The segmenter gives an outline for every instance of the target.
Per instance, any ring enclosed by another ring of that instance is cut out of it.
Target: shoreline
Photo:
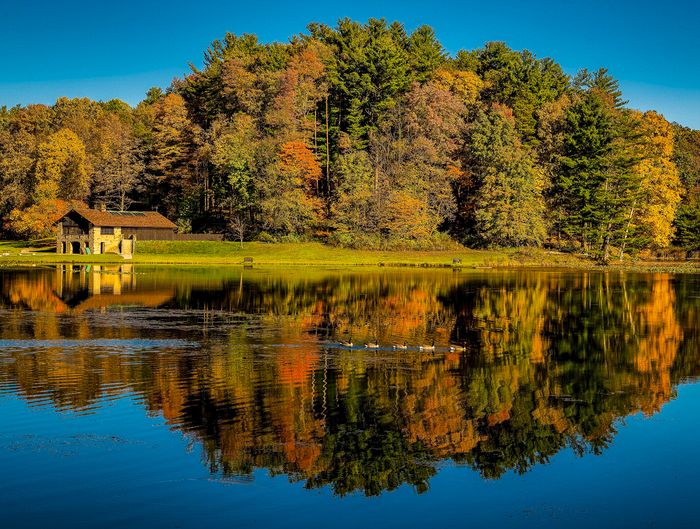
[[[142,252],[127,260],[116,254],[100,255],[83,255],[57,254],[45,248],[32,248],[21,242],[0,242],[0,267],[28,267],[40,265],[117,265],[207,267],[214,266],[268,268],[353,268],[358,269],[381,268],[444,269],[463,270],[520,270],[527,269],[681,273],[700,273],[700,261],[655,261],[629,260],[602,265],[588,258],[558,251],[527,248],[484,250],[465,249],[422,251],[359,250],[332,247],[319,243],[265,243],[249,242],[241,249],[238,243],[196,243],[150,242],[143,241],[139,245]],[[244,262],[244,258],[252,258],[252,264]]]

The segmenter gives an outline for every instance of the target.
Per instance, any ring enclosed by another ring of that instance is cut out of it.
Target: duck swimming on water
[[[341,346],[348,347],[353,347],[354,345],[354,344],[351,337],[347,340],[343,340],[339,342]]]
[[[435,351],[435,343],[433,339],[433,342],[429,345],[420,345],[419,348],[420,351]]]
[[[404,350],[408,349],[406,342],[401,343],[403,344],[398,344],[398,343],[393,345],[393,349],[399,349]]]
[[[376,342],[371,341],[366,343],[365,344],[365,348],[376,349],[380,347],[378,343]]]

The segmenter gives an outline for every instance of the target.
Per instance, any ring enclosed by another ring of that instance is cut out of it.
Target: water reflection
[[[408,483],[421,493],[446,458],[473,468],[486,478],[497,478],[507,471],[525,472],[565,448],[580,453],[600,453],[613,441],[620,419],[635,413],[654,414],[673,397],[677,383],[700,374],[700,280],[694,276],[529,271],[478,273],[394,271],[344,272],[142,269],[129,266],[115,267],[28,269],[0,272],[0,391],[18,394],[33,404],[88,412],[109,397],[135,394],[149,412],[163,415],[171,426],[197,442],[212,473],[222,476],[250,476],[257,467],[304,481],[308,488],[328,486],[338,495],[358,491],[372,496]],[[377,350],[339,347],[339,342],[350,337],[357,344],[375,340],[388,347]],[[436,351],[390,350],[392,342],[412,345],[436,343]],[[465,351],[449,352],[450,344],[462,344]]]

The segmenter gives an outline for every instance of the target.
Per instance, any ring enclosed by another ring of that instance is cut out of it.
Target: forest
[[[227,34],[205,50],[203,64],[164,88],[152,88],[135,108],[120,100],[58,99],[53,106],[34,104],[0,109],[0,210],[2,238],[33,239],[50,236],[54,220],[76,203],[107,203],[112,210],[158,210],[177,223],[181,232],[224,232],[232,239],[268,242],[318,240],[339,246],[374,249],[420,249],[541,246],[587,254],[604,262],[673,246],[685,250],[700,250],[700,132],[666,120],[659,112],[629,109],[618,82],[605,68],[568,75],[557,62],[492,41],[479,49],[448,54],[428,25],[408,32],[401,23],[375,19],[361,23],[342,18],[334,27],[314,22],[286,43],[261,43],[254,34]]]

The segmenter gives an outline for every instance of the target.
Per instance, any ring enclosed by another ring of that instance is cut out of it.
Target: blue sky
[[[583,2],[549,1],[529,3],[521,0],[432,2],[365,0],[341,2],[311,0],[303,2],[255,0],[245,2],[212,0],[196,2],[180,0],[160,1],[36,1],[3,0],[0,37],[0,105],[53,102],[58,96],[83,97],[106,100],[117,97],[135,105],[151,85],[166,86],[172,78],[187,73],[187,63],[201,64],[202,53],[212,40],[227,32],[256,34],[264,41],[286,41],[291,35],[303,31],[310,20],[331,23],[344,16],[363,21],[373,16],[402,21],[409,30],[421,24],[431,24],[448,52],[479,47],[486,41],[503,40],[516,49],[527,48],[540,57],[551,56],[571,74],[581,67],[606,67],[619,79],[632,108],[658,110],[671,120],[700,129],[700,33],[696,29],[700,7],[687,0],[605,2],[597,0]]]

